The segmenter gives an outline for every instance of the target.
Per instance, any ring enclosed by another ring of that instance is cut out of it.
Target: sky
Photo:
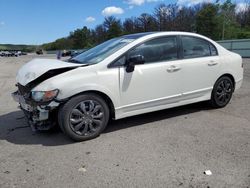
[[[104,20],[105,16],[114,16],[122,20],[134,16],[139,16],[142,12],[152,13],[155,7],[160,4],[163,3],[167,4],[176,3],[182,6],[191,6],[204,1],[214,1],[212,0],[0,0],[0,44],[32,44],[37,45],[53,41],[59,38],[68,36],[70,32],[78,28],[82,28],[84,26],[91,28],[95,28],[96,25],[101,24]],[[239,5],[245,0],[235,0]]]

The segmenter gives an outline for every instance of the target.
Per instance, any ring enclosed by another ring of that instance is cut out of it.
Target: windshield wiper
[[[78,60],[74,59],[69,59],[68,62],[75,63],[82,64],[82,62]]]
[[[88,63],[90,62],[84,63],[78,60],[74,59],[70,59],[66,61],[69,62],[73,63],[82,64],[79,66],[83,67],[81,66],[87,66],[97,64],[95,63]]]

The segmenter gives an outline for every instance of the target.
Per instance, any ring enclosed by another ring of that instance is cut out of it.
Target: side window
[[[214,45],[210,44],[210,46],[211,56],[215,56],[218,55],[217,49],[216,49]]]
[[[123,56],[117,60],[113,63],[112,64],[113,67],[116,67],[125,65],[126,60],[125,56]]]
[[[186,58],[190,58],[203,57],[210,56],[210,43],[208,41],[194,37],[186,36],[182,36],[183,55],[184,59]]]
[[[145,60],[145,63],[150,63],[166,61],[174,60],[178,58],[177,51],[177,41],[175,36],[171,37],[168,37],[153,39],[144,43],[128,52],[127,54],[127,58],[132,57],[130,56],[140,55],[144,56]]]

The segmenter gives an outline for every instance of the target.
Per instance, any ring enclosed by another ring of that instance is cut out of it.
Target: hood
[[[68,70],[70,70],[76,67],[82,66],[82,64],[70,63],[65,62],[60,60],[50,59],[34,59],[27,63],[19,69],[19,70],[16,77],[16,81],[22,85],[24,86],[29,83],[33,81],[39,77],[43,75],[47,72],[52,70],[56,70],[57,74],[67,71],[65,68],[69,68]],[[62,70],[61,72],[59,71]]]

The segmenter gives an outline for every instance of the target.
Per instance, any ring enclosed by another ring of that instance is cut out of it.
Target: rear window
[[[209,42],[203,39],[197,38],[198,37],[185,36],[180,37],[182,38],[183,54],[183,58],[194,58],[212,56],[217,55],[217,50],[214,45],[213,45]]]

